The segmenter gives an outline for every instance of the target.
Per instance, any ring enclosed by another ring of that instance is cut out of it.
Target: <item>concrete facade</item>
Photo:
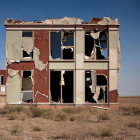
[[[7,89],[5,103],[12,104],[32,103],[45,104],[93,104],[91,103],[99,104],[118,103],[118,91],[117,87],[118,83],[118,73],[120,66],[120,55],[119,24],[117,19],[113,20],[107,17],[99,19],[93,17],[87,25],[80,19],[66,17],[61,19],[51,19],[40,22],[36,21],[32,22],[16,21],[12,19],[5,21],[6,33],[6,69],[4,75],[4,84]],[[1,98],[0,102],[4,102]]]

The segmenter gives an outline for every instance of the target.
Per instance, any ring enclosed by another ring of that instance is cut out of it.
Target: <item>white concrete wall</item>
[[[84,55],[85,39],[85,32],[83,31],[76,31],[76,46],[75,50],[76,56],[76,97],[75,95],[76,100],[76,104],[81,104],[85,103],[85,71],[83,70],[84,66]]]
[[[118,87],[117,88],[118,84],[118,50],[119,48],[118,47],[120,46],[119,42],[120,44],[119,37],[119,32],[117,28],[116,29],[110,30],[109,31],[109,91],[116,90]]]

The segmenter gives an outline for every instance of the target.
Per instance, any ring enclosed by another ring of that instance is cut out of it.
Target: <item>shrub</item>
[[[13,112],[9,114],[8,117],[9,120],[15,120],[19,117],[18,116],[17,112]]]
[[[110,119],[109,114],[105,112],[102,112],[97,116],[99,121],[102,120],[109,120]]]
[[[56,121],[64,121],[68,118],[67,117],[66,113],[64,113],[59,111],[55,114],[54,119]]]
[[[43,114],[44,112],[45,111],[36,107],[30,107],[30,110],[32,114],[32,117],[41,117]]]
[[[20,112],[22,113],[18,114],[17,119],[20,120],[24,121],[25,120],[28,118],[29,118],[28,112],[27,114],[24,112]]]
[[[74,116],[70,116],[69,119],[71,121],[75,121],[76,119],[76,117]]]
[[[43,116],[44,118],[49,119],[53,119],[55,111],[51,109],[48,109],[44,111]]]
[[[52,139],[62,139],[67,140],[65,139],[70,139],[72,138],[68,135],[64,133],[54,136],[52,136]]]
[[[100,133],[102,137],[109,137],[113,136],[112,131],[109,129],[101,129]]]
[[[34,131],[41,131],[41,128],[37,126],[35,126],[31,129]]]

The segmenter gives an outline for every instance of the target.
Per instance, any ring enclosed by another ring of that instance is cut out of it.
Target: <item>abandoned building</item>
[[[81,104],[113,104],[118,102],[118,92],[117,88],[118,82],[118,73],[120,66],[120,52],[119,27],[118,19],[112,20],[108,17],[98,18],[93,18],[87,23],[78,18],[70,18],[66,17],[61,19],[49,19],[42,21],[25,22],[21,20],[16,21],[12,19],[5,20],[6,36],[6,66],[5,70],[0,70],[0,103],[17,104],[33,103],[42,104],[72,104],[76,105]]]

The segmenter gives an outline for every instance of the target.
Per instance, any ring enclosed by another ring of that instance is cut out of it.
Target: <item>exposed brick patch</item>
[[[3,77],[3,84],[6,85],[7,76],[6,75],[6,70],[0,70],[0,75],[4,76]]]
[[[45,97],[39,94],[38,95],[40,96],[36,96],[35,100],[34,101],[35,103],[40,102],[49,102],[49,75],[49,71],[44,70],[40,71],[36,69],[35,68],[34,75],[34,95],[35,95],[37,91],[38,91],[43,94],[47,96],[48,96],[48,98]]]
[[[37,95],[34,99],[34,101],[35,103],[40,102],[49,102],[49,64],[48,63],[46,70],[39,71],[38,69],[35,69],[34,74],[34,97],[37,91],[38,91],[43,94],[47,96],[48,96],[48,98],[45,97],[39,94],[37,94]],[[49,58],[49,31],[47,30],[37,30],[35,31],[34,32],[34,41],[35,47],[39,49],[40,52],[39,59],[41,61],[45,64],[48,62]]]
[[[96,24],[103,19],[99,18],[95,18],[93,17],[89,22],[88,24]]]
[[[118,101],[118,90],[117,89],[115,90],[109,91],[109,103],[117,103]]]
[[[108,70],[96,70],[96,74],[97,74],[100,75],[98,74],[108,76]]]
[[[49,31],[47,30],[37,30],[35,31],[34,32],[34,43],[35,47],[39,49],[40,53],[39,57],[39,61],[40,59],[44,64],[47,63],[47,62],[49,58]]]
[[[35,66],[34,62],[21,62],[19,63],[13,63],[9,65],[7,65],[7,71],[8,69],[19,70],[32,70],[36,67]]]

